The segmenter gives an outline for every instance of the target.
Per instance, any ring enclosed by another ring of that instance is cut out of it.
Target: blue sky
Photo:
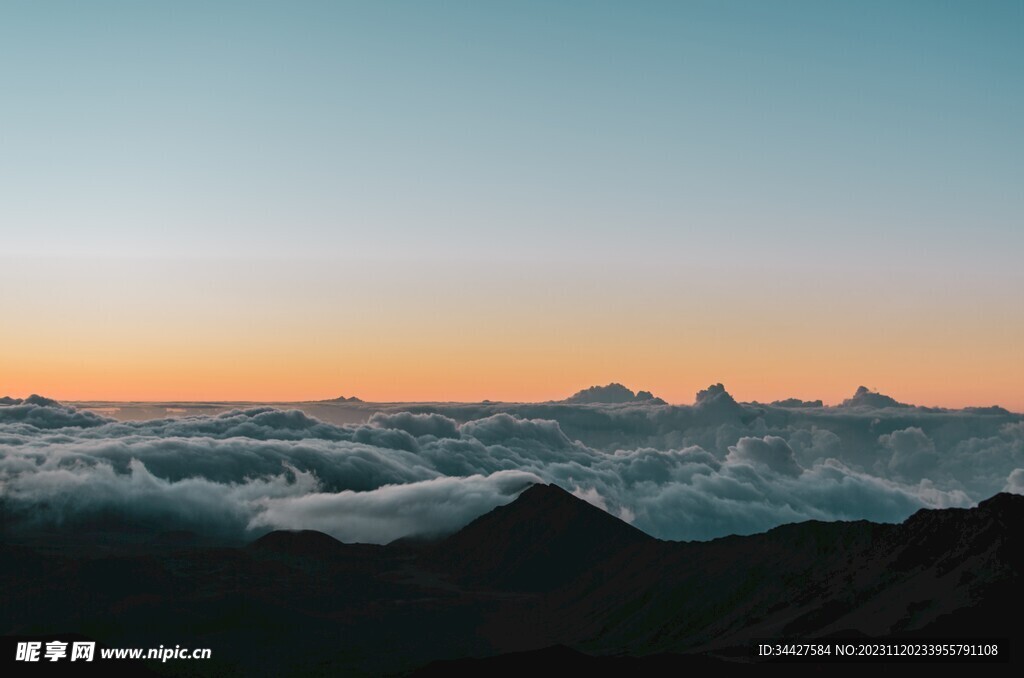
[[[659,257],[666,247],[721,253],[749,240],[771,250],[827,251],[830,243],[871,253],[877,241],[926,244],[953,259],[963,254],[963,235],[1020,245],[1022,190],[1022,6],[1021,2],[535,3],[526,2],[364,3],[4,3],[2,43],[5,222],[23,224],[5,237],[13,252],[246,253],[309,255],[311,247],[373,253],[406,247],[485,256],[493,245],[530,257],[539,238],[558,246]]]
[[[312,260],[355,267],[370,276],[430,289],[437,266],[482,266],[510,278],[493,292],[502,299],[518,290],[517,271],[557,287],[565,276],[592,281],[595,293],[612,293],[617,280],[644,280],[683,296],[711,285],[737,304],[753,290],[776,298],[787,313],[813,305],[808,286],[866,305],[882,294],[917,299],[943,294],[960,323],[979,298],[1001,308],[1024,292],[1020,270],[1024,184],[1024,2],[784,2],[5,2],[0,9],[0,234],[9,271],[44,273],[53,287],[90,281],[97,261],[167,259],[180,262],[181,296],[200,301],[204,291],[187,287],[187,271],[217,268],[224,259],[277,262],[262,272],[290,285]],[[1001,336],[1013,333],[1023,321],[986,310],[981,321]],[[315,276],[300,287],[327,306],[340,302]],[[393,294],[381,301],[401,313],[401,301]]]

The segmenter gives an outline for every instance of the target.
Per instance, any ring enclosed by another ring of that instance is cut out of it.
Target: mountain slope
[[[1007,636],[1008,630],[999,620],[1012,617],[1020,599],[1024,525],[1024,496],[999,495],[975,508],[920,511],[901,525],[811,522],[780,527],[758,536],[725,538],[705,543],[665,543],[609,561],[549,599],[544,617],[561,620],[547,631],[561,642],[594,650],[611,647],[633,653],[694,651],[745,645],[757,637],[814,637],[852,632],[872,636],[940,633],[962,637]]]
[[[492,588],[525,591],[548,591],[565,585],[598,563],[635,545],[657,541],[623,521],[553,485],[536,484],[527,489],[512,503],[494,509],[436,546],[432,553],[432,564],[459,582]]]
[[[37,544],[0,542],[0,574],[6,602],[0,608],[0,635],[43,636],[77,632],[112,647],[154,647],[170,638],[184,646],[212,648],[217,662],[157,665],[161,673],[303,675],[378,674],[410,671],[434,661],[528,653],[495,661],[541,667],[552,656],[580,668],[595,666],[593,656],[633,656],[662,672],[724,657],[750,662],[750,643],[756,638],[927,636],[959,639],[999,636],[1017,644],[1024,631],[1002,620],[1015,618],[1022,596],[1024,497],[1000,494],[972,509],[922,510],[900,525],[809,522],[779,527],[763,534],[687,543],[658,541],[558,487],[537,485],[446,539],[435,544],[373,546],[341,543],[319,532],[274,532],[245,547],[170,547],[165,541],[128,540],[113,556],[94,549],[77,553],[55,549],[49,533]]]

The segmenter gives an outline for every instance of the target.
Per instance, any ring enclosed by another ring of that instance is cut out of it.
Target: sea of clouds
[[[863,389],[838,408],[789,400],[770,405],[737,403],[719,384],[699,393],[693,406],[668,405],[650,397],[613,403],[589,402],[376,405],[365,403],[344,405],[364,414],[362,423],[334,425],[297,409],[262,407],[140,421],[122,421],[43,398],[0,399],[0,505],[4,530],[60,529],[111,521],[156,530],[186,530],[217,537],[250,539],[273,529],[317,529],[348,542],[386,543],[400,537],[426,537],[451,533],[538,482],[555,483],[660,539],[686,540],[755,533],[781,524],[810,519],[900,521],[922,507],[970,506],[1000,491],[1024,493],[1024,416],[996,408],[953,410],[911,407]]]

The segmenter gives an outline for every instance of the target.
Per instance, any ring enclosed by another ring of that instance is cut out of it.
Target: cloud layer
[[[122,422],[35,396],[0,403],[0,500],[8,530],[75,526],[113,520],[160,529],[188,529],[212,535],[247,538],[275,528],[319,529],[346,541],[384,543],[401,537],[448,534],[496,506],[507,503],[532,482],[554,482],[653,535],[664,539],[703,539],[761,531],[783,523],[809,519],[899,521],[921,507],[967,506],[1002,490],[1024,492],[1024,417],[996,409],[951,411],[917,408],[861,393],[841,408],[785,401],[784,406],[739,404],[718,384],[700,393],[694,406],[672,406],[650,401],[609,404],[575,403],[382,406],[343,404],[367,409],[365,424],[333,425],[296,409],[250,408],[209,415]]]

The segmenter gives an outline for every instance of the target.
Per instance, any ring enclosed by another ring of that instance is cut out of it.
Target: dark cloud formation
[[[707,387],[709,388],[700,391],[696,394],[695,405],[701,407],[713,407],[734,408],[739,406],[734,398],[727,392],[723,384],[718,383]]]
[[[857,406],[741,405],[718,383],[699,393],[693,406],[667,406],[647,400],[617,403],[455,404],[376,405],[350,402],[315,406],[361,408],[364,423],[334,425],[296,409],[246,408],[215,414],[123,422],[34,396],[0,405],[0,502],[9,529],[76,524],[110,517],[168,529],[184,528],[217,535],[248,537],[276,528],[316,528],[346,541],[385,542],[402,537],[452,532],[482,513],[511,500],[531,482],[553,482],[661,539],[701,539],[760,531],[782,523],[810,519],[902,520],[921,507],[967,506],[1000,491],[1024,492],[1024,417],[998,410],[951,411],[892,405],[880,398],[861,398]]]
[[[874,409],[896,407],[910,407],[908,405],[901,403],[889,396],[872,391],[864,386],[860,386],[852,397],[843,401],[841,407],[856,408],[870,408]]]
[[[745,437],[740,439],[735,446],[731,447],[725,460],[737,463],[745,463],[780,474],[795,477],[800,476],[803,470],[797,462],[793,452],[788,443],[782,438],[775,436],[766,436],[762,438]]]
[[[5,397],[0,402],[0,427],[13,428],[20,424],[29,429],[57,429],[71,427],[90,427],[105,424],[104,418],[91,412],[62,407],[57,401],[34,394],[24,399],[16,399]]]
[[[789,398],[781,400],[773,401],[770,406],[785,408],[799,408],[824,407],[823,400],[806,401],[795,398]]]
[[[415,437],[430,436],[438,438],[459,438],[459,428],[456,421],[448,417],[438,414],[414,414],[407,412],[400,412],[391,414],[377,413],[370,418],[370,424],[383,429],[395,429],[404,431]]]
[[[572,404],[617,404],[637,402],[653,404],[665,404],[664,400],[654,396],[651,392],[642,390],[636,393],[619,383],[612,383],[604,386],[593,386],[580,391],[561,402]]]
[[[916,476],[921,476],[937,465],[939,461],[934,442],[918,427],[910,427],[879,436],[878,442],[891,453],[888,460],[888,468],[896,476],[902,478],[912,478]]]

